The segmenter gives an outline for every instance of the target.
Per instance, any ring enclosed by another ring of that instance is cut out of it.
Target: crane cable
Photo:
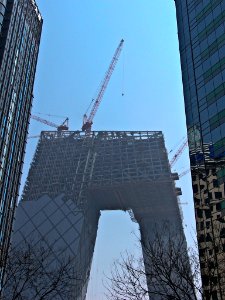
[[[122,87],[121,91],[122,89],[121,95],[124,96],[124,89],[125,75],[125,56],[123,51],[123,59],[122,74]]]
[[[86,116],[91,107],[93,102],[96,100],[93,98],[90,103],[85,113]]]

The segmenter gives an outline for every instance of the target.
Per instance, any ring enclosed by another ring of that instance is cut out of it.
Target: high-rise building
[[[34,0],[0,0],[0,277],[2,277],[9,244],[10,237],[19,187],[27,134],[30,114],[32,104],[34,80],[40,41],[42,26],[42,18]]]
[[[177,174],[171,174],[162,132],[91,132],[87,134],[77,131],[67,131],[63,132],[42,132],[26,183],[21,201],[17,209],[12,244],[18,250],[25,242],[42,242],[48,251],[52,251],[57,264],[66,254],[74,258],[74,268],[79,279],[74,293],[74,299],[85,299],[90,270],[94,249],[99,219],[101,210],[128,210],[139,225],[143,243],[147,243],[154,238],[154,229],[156,225],[168,222],[177,230],[176,234],[183,232],[181,216],[178,203],[177,195],[181,194],[180,189],[175,187],[174,180],[178,179]],[[157,294],[153,299],[162,299]],[[53,299],[61,299],[60,294]]]
[[[225,102],[225,0],[175,0],[177,13],[178,30],[180,49],[187,128],[190,152],[190,157],[195,209],[198,242],[203,286],[206,300],[211,299],[225,299],[225,217]]]

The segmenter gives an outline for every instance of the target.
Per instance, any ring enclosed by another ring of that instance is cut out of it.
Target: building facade
[[[2,27],[5,13],[6,9],[7,0],[1,0],[0,3],[0,33],[2,28]]]
[[[40,40],[42,27],[42,19],[34,0],[0,0],[0,271],[0,277],[2,276],[8,249],[18,192],[19,187],[28,127],[33,95],[33,88]]]
[[[225,184],[225,70],[225,0],[175,0],[177,15],[178,28],[183,84],[188,137],[195,210],[199,251],[202,279],[205,299],[225,299]]]
[[[130,211],[131,218],[139,224],[143,245],[149,243],[155,237],[154,232],[155,226],[169,222],[174,228],[176,236],[183,234],[182,221],[177,196],[181,193],[180,189],[175,187],[175,181],[179,176],[171,173],[162,132],[122,132],[118,131],[102,132],[91,132],[87,134],[77,131],[66,131],[64,132],[42,132],[23,193],[22,200],[17,208],[12,243],[13,248],[18,249],[23,246],[24,241],[37,244],[41,242],[46,248],[46,252],[51,251],[55,258],[55,263],[59,263],[66,254],[73,259],[74,269],[79,279],[75,285],[72,299],[85,300],[100,215],[100,210],[119,210]],[[157,300],[162,296],[155,295],[150,298]],[[60,293],[53,299],[63,299]],[[146,263],[145,251],[142,252]]]

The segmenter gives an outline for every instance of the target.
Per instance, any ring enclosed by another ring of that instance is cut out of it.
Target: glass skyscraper
[[[16,205],[21,174],[31,107],[33,95],[33,87],[43,21],[37,6],[34,0],[0,0],[0,282],[1,280],[8,249],[14,214]]]
[[[186,119],[188,135],[194,199],[198,241],[203,288],[205,294],[204,299],[225,299],[225,184],[225,70],[225,0],[175,0],[177,15],[179,40],[186,114]]]

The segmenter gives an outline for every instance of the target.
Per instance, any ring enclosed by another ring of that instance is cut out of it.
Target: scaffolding
[[[85,201],[87,188],[93,187],[103,187],[112,186],[143,181],[166,180],[171,180],[171,174],[162,132],[158,131],[94,131],[87,134],[80,131],[68,131],[62,132],[49,131],[42,132],[38,145],[30,170],[23,194],[23,200],[38,199],[44,193],[54,198],[60,193],[65,193],[67,199],[73,199],[78,205],[82,205]]]

